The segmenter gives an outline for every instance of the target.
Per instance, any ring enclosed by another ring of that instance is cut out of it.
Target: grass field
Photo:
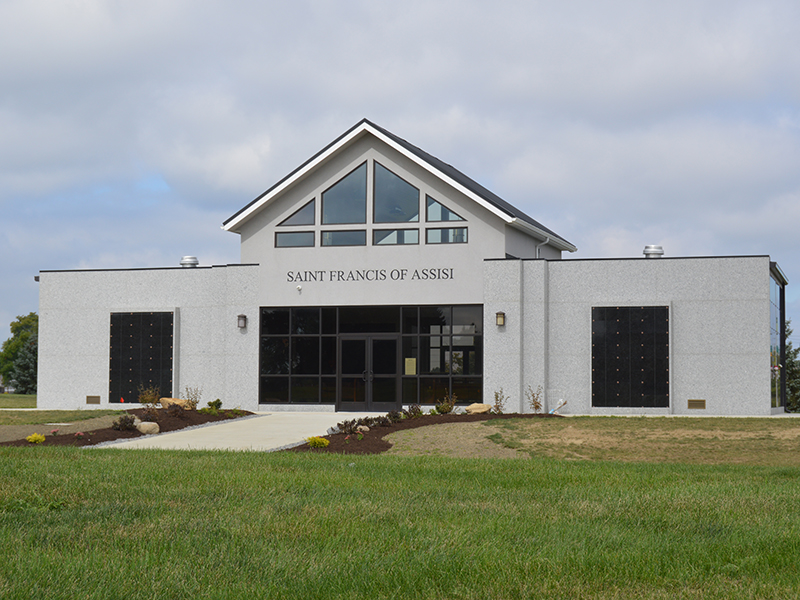
[[[68,423],[96,418],[102,416],[120,414],[125,411],[109,409],[104,409],[100,410],[53,410],[31,411],[18,411],[0,410],[0,426],[7,425],[32,425],[48,423],[61,422]]]
[[[0,598],[33,598],[625,598],[795,598],[800,584],[797,562],[800,551],[800,468],[790,467],[664,464],[551,460],[506,460],[332,455],[92,450],[27,447],[0,449]]]
[[[495,431],[487,437],[496,443],[533,456],[574,460],[606,460],[706,464],[735,464],[800,467],[800,418],[792,417],[770,418],[723,418],[705,417],[681,418],[659,417],[571,417],[567,419],[519,419],[486,421],[486,430]]]
[[[36,408],[36,395],[8,394],[0,394],[0,408]]]

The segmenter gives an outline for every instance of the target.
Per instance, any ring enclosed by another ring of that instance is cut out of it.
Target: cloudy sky
[[[788,304],[800,338],[800,4],[796,0],[548,1],[406,0],[402,2],[360,1],[0,0],[0,341],[10,335],[6,325],[18,315],[38,310],[38,287],[33,278],[39,270],[173,266],[186,254],[198,255],[202,265],[239,262],[238,235],[221,231],[221,222],[365,116],[455,166],[578,246],[576,257],[640,256],[645,244],[662,244],[668,256],[769,254],[789,277]]]

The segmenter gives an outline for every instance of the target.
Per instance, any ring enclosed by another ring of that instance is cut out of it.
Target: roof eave
[[[509,223],[511,226],[521,230],[529,234],[533,234],[538,238],[545,240],[549,239],[548,244],[562,251],[577,252],[577,247],[565,240],[561,238],[534,226],[526,221],[518,218],[512,218]]]

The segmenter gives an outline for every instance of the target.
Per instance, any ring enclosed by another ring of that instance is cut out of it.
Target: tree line
[[[34,311],[25,316],[19,316],[10,325],[12,336],[4,342],[0,348],[0,379],[6,385],[13,387],[18,394],[35,394],[37,383],[38,357],[38,316]]]

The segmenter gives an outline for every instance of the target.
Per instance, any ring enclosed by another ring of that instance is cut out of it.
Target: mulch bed
[[[118,431],[110,427],[89,431],[84,431],[82,439],[73,434],[59,435],[46,435],[45,441],[40,444],[33,444],[24,439],[5,442],[0,443],[0,446],[92,446],[103,442],[140,437],[144,435],[137,431]],[[169,415],[165,409],[156,409],[157,415],[157,421],[161,433],[179,430],[188,427],[232,419],[253,414],[247,411],[220,410],[217,415],[200,413],[194,410],[188,410],[177,416]],[[141,417],[142,418],[146,409],[132,409],[125,412]]]
[[[411,419],[405,419],[388,426],[379,426],[371,427],[369,431],[362,434],[363,438],[359,440],[357,435],[352,434],[348,436],[343,433],[321,436],[330,441],[326,448],[312,448],[306,443],[284,451],[289,452],[302,452],[356,454],[378,454],[389,450],[392,444],[384,439],[385,436],[398,431],[447,423],[463,423],[489,420],[493,419],[562,418],[559,414],[479,414],[469,415],[463,414],[425,415]],[[346,413],[342,413],[342,421],[349,420]]]

